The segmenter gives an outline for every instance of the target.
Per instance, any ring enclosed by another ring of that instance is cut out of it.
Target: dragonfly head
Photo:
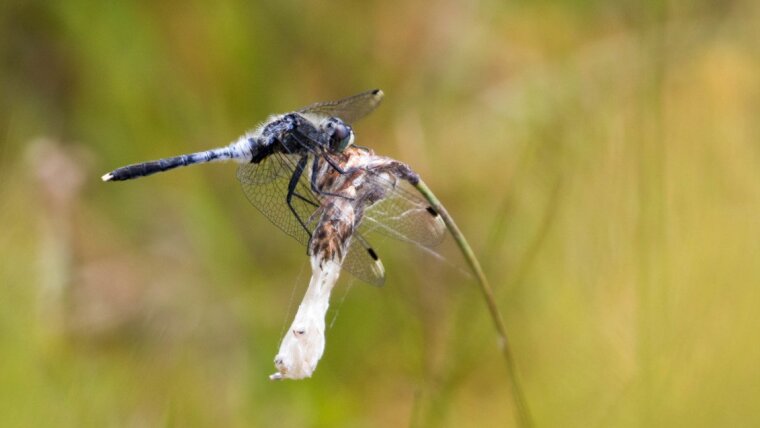
[[[334,151],[341,152],[354,143],[354,134],[351,126],[339,119],[334,117],[331,117],[324,120],[321,125],[322,130],[328,135],[329,148]]]

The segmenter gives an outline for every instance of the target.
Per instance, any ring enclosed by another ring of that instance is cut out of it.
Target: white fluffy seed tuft
[[[329,304],[330,293],[338,279],[340,272],[340,264],[334,260],[321,261],[317,256],[311,256],[312,276],[304,298],[298,309],[296,316],[288,332],[283,339],[274,361],[277,372],[269,376],[271,380],[290,379],[302,379],[310,377],[316,368],[325,348],[325,318]]]

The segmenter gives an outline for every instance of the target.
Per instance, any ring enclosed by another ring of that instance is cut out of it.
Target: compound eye
[[[354,136],[351,127],[338,118],[330,117],[322,124],[322,129],[329,135],[329,143],[330,149],[341,152],[349,146],[353,144]]]
[[[351,131],[350,131],[346,125],[342,124],[336,124],[334,129],[333,136],[334,140],[338,141],[342,141],[349,137]]]

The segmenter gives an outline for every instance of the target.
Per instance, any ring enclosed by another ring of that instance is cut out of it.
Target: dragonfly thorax
[[[353,144],[354,134],[350,125],[338,118],[331,116],[318,121],[312,116],[295,113],[289,113],[272,119],[258,131],[251,135],[247,143],[251,154],[250,159],[251,163],[258,163],[273,153],[279,152],[286,154],[315,154],[329,151],[340,153]]]
[[[319,151],[321,147],[328,147],[329,141],[324,132],[310,120],[298,113],[290,113],[272,118],[265,125],[249,135],[247,143],[251,154],[249,162],[258,163],[274,153],[297,154],[304,154]]]

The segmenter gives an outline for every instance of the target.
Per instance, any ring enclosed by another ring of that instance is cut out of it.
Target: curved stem
[[[507,337],[506,327],[499,309],[496,303],[492,289],[472,249],[451,216],[425,183],[420,180],[415,186],[431,205],[441,216],[464,256],[466,260],[476,277],[498,335],[499,339],[498,343],[507,367],[510,385],[513,395],[520,425],[527,427],[532,426],[530,416],[521,385],[517,376],[516,366]]]

